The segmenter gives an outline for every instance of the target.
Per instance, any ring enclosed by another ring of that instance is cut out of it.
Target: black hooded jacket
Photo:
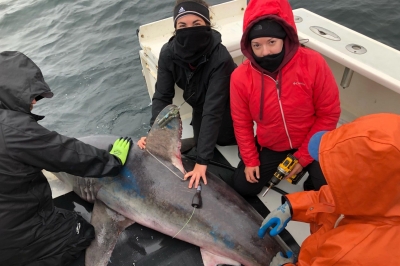
[[[183,62],[177,58],[173,51],[174,36],[162,48],[158,63],[157,81],[154,95],[152,101],[152,117],[150,123],[152,125],[161,110],[172,102],[175,95],[175,84],[184,91],[183,97],[196,113],[202,114],[202,118],[200,132],[194,134],[199,136],[197,142],[197,163],[206,164],[212,159],[214,148],[216,144],[221,123],[224,113],[229,108],[230,80],[230,76],[236,66],[226,47],[221,44],[221,34],[213,29],[213,45],[210,54],[206,56],[194,70],[190,69],[189,64]]]
[[[32,248],[37,240],[42,237],[41,233],[53,219],[54,208],[52,198],[52,194],[47,180],[40,170],[44,169],[55,172],[65,172],[80,176],[96,177],[117,175],[122,167],[120,161],[106,151],[98,149],[72,138],[65,137],[53,131],[49,131],[37,123],[37,120],[44,118],[32,114],[30,108],[33,99],[50,98],[53,94],[46,83],[38,66],[22,53],[16,52],[1,52],[0,57],[0,265],[9,259],[18,256],[23,250]]]

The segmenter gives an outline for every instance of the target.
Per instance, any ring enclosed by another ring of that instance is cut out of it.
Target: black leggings
[[[272,177],[276,170],[278,165],[284,160],[289,153],[293,154],[297,150],[290,150],[279,152],[270,150],[270,149],[257,147],[259,154],[260,165],[259,168],[260,174],[260,178],[257,183],[251,183],[247,181],[244,172],[245,166],[242,160],[240,161],[236,170],[233,177],[233,187],[237,192],[243,196],[254,196],[260,193],[264,187]],[[319,164],[317,161],[314,161],[305,168],[309,172],[309,177],[305,183],[304,188],[308,190],[314,189],[315,190],[319,190],[320,187],[327,184]]]

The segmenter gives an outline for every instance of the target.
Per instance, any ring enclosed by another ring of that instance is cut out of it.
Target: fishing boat
[[[339,88],[342,113],[338,125],[347,123],[358,117],[368,114],[382,112],[400,113],[400,71],[397,66],[400,61],[400,52],[388,46],[305,9],[301,8],[293,10],[299,38],[301,44],[320,53],[326,60],[334,75]],[[178,265],[171,262],[174,255],[186,258],[186,265],[202,265],[198,250],[194,250],[190,245],[184,245],[178,240],[174,240],[152,230],[133,224],[121,236],[110,260],[118,265],[126,265],[126,260],[132,265],[139,261],[138,265]],[[158,58],[162,47],[174,33],[173,17],[164,19],[140,26],[137,32],[141,49],[139,53],[142,69],[150,100],[154,94],[157,77]],[[213,27],[222,34],[222,42],[227,48],[237,65],[241,64],[245,59],[240,49],[240,41],[242,34],[242,25],[244,12],[247,4],[247,0],[233,0],[210,7]],[[70,188],[50,174],[46,173],[51,186],[56,204],[60,207],[79,210],[87,220],[90,216],[91,206],[74,196]],[[262,195],[266,188],[258,195],[257,199],[265,209],[272,210],[281,204],[281,193],[290,193],[303,190],[302,182],[306,179],[306,175],[296,186],[284,181],[279,183],[276,190],[271,190],[264,198]],[[225,147],[217,146],[216,153],[219,158],[215,159],[216,167],[231,169],[238,165],[238,146],[229,146]],[[300,246],[309,233],[309,228],[308,224],[291,221],[286,228],[289,237],[284,239],[290,247]],[[191,138],[193,133],[190,125],[191,115],[191,107],[185,103],[180,109],[183,127],[182,138]],[[173,103],[178,106],[184,102],[181,89],[177,88]],[[82,258],[72,265],[78,266],[84,265]],[[117,260],[125,261],[125,263],[118,264]],[[72,203],[73,207],[64,205]],[[253,206],[258,204],[253,202]]]
[[[320,53],[326,60],[334,75],[340,90],[340,98],[342,111],[338,126],[351,121],[360,116],[381,112],[388,112],[400,114],[400,71],[397,65],[400,60],[400,52],[390,47],[303,8],[293,10],[299,38],[301,44]],[[138,35],[141,48],[139,54],[150,99],[154,93],[157,76],[157,67],[159,54],[162,47],[169,39],[175,30],[172,17],[143,25],[139,28]],[[233,0],[210,7],[211,20],[213,27],[222,34],[222,42],[227,48],[236,63],[241,64],[245,59],[240,49],[240,42],[242,34],[243,16],[247,4],[247,0]],[[309,234],[309,228],[307,224],[292,221],[288,224],[287,229],[296,241],[300,245]],[[231,166],[236,167],[239,161],[237,146],[216,147]],[[180,110],[183,121],[183,133],[182,138],[192,138],[192,130],[190,125],[191,109],[187,104],[182,106]],[[272,191],[262,197],[265,188],[258,196],[268,209],[272,210],[280,205],[280,192]],[[302,181],[295,185],[285,182],[281,182],[276,186],[287,193],[302,191]],[[179,105],[184,102],[181,89],[177,88],[173,104]]]

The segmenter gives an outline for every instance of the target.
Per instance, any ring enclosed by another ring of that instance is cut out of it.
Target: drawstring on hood
[[[44,79],[41,71],[37,65],[32,60],[22,53],[15,51],[6,51],[0,53],[0,109],[10,110],[30,114],[37,120],[43,119],[45,117],[32,114],[30,108],[33,99],[39,100],[43,98],[50,98],[54,96]]]
[[[282,74],[280,70],[294,57],[300,45],[298,40],[297,29],[295,25],[293,13],[290,5],[287,0],[268,0],[264,1],[250,0],[250,1],[245,11],[243,25],[243,34],[241,40],[241,50],[244,56],[249,59],[253,67],[260,72],[262,81],[261,94],[262,96],[260,100],[261,105],[260,112],[260,120],[262,120],[263,103],[265,99],[263,99],[264,93],[264,74],[269,76],[274,79],[277,79],[276,83],[279,95],[280,93],[280,85],[282,82]],[[263,20],[271,20],[282,27],[286,34],[284,38],[283,55],[282,61],[280,63],[275,69],[269,68],[270,69],[263,68],[255,57],[251,47],[251,43],[250,38],[254,32],[250,31],[255,25]],[[273,70],[272,72],[268,70]]]

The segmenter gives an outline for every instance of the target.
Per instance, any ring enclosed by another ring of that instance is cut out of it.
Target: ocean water
[[[136,32],[140,25],[171,16],[175,0],[112,0],[0,0],[0,50],[18,50],[29,56],[41,68],[45,78],[55,95],[52,99],[41,100],[32,112],[47,116],[40,124],[65,135],[76,137],[95,134],[110,134],[139,137],[145,134],[149,128],[148,124],[151,111],[150,102],[142,72],[138,53],[140,48]],[[318,0],[290,0],[293,8],[305,8],[386,44],[400,51],[400,0]],[[226,2],[219,0],[208,0],[210,5]]]

